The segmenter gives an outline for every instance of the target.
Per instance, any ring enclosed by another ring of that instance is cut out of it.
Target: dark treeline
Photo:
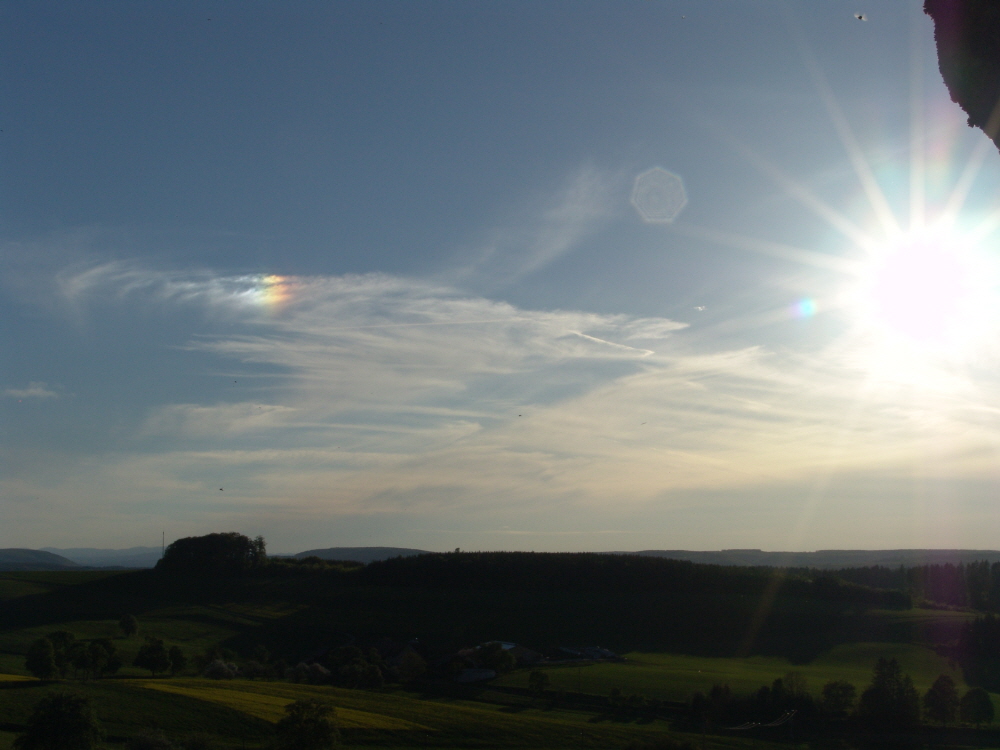
[[[260,560],[251,544],[220,534],[203,542],[178,544],[169,563],[149,571],[127,572],[8,601],[0,611],[0,627],[26,627],[85,619],[118,619],[124,610],[138,615],[170,605],[242,602],[249,605],[279,601],[295,607],[287,616],[253,625],[226,645],[240,651],[262,644],[291,663],[334,644],[333,633],[390,637],[404,643],[416,637],[434,654],[492,640],[510,640],[538,649],[570,645],[602,645],[618,651],[645,648],[709,655],[773,654],[804,662],[838,643],[853,640],[908,640],[910,633],[887,633],[888,622],[872,611],[908,608],[910,598],[900,591],[882,590],[808,571],[720,566],[630,555],[539,553],[437,553],[361,565],[318,560]]]
[[[368,585],[432,589],[451,589],[557,591],[585,590],[636,593],[643,592],[759,596],[765,593],[851,603],[874,607],[909,608],[911,599],[903,592],[878,588],[859,582],[846,581],[827,574],[813,574],[803,570],[710,565],[652,557],[590,553],[459,552],[439,554],[429,554],[370,563],[358,572],[358,578]]]
[[[1000,620],[994,614],[989,614],[965,625],[960,638],[956,655],[962,665],[967,680],[972,684],[981,685],[995,691],[1000,689]]]
[[[881,566],[843,569],[829,572],[838,579],[860,585],[882,589],[892,589],[909,595],[916,602],[924,601],[941,605],[970,608],[985,612],[1000,612],[1000,563],[981,561],[964,564],[939,564],[909,567],[890,568]]]

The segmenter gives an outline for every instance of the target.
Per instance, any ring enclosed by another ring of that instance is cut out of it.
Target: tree
[[[91,641],[88,647],[90,667],[95,677],[101,677],[117,673],[122,665],[122,660],[113,643],[108,639],[97,639]]]
[[[61,677],[65,678],[70,667],[72,666],[74,646],[76,640],[74,635],[67,631],[56,631],[44,636],[53,644],[55,663],[58,671]]]
[[[411,682],[426,672],[427,666],[426,661],[416,651],[411,648],[407,648],[401,655],[398,662],[398,668],[399,680],[404,683]]]
[[[169,655],[162,640],[147,635],[144,645],[138,651],[132,665],[151,671],[154,676],[159,672],[163,672],[170,668],[171,662]]]
[[[845,681],[830,681],[825,684],[822,690],[823,709],[829,714],[835,716],[845,716],[853,707],[856,697],[856,689],[854,685]]]
[[[796,699],[808,695],[808,686],[805,678],[800,672],[789,672],[784,677],[782,681],[785,693],[789,697]]]
[[[88,699],[81,696],[65,693],[56,693],[43,698],[34,708],[27,722],[27,731],[14,740],[13,747],[17,750],[93,750],[104,736]]]
[[[959,706],[959,694],[954,681],[949,675],[940,675],[924,695],[923,700],[925,714],[929,720],[946,724],[954,720]]]
[[[901,673],[900,665],[896,659],[879,658],[874,670],[872,684],[862,693],[858,706],[858,714],[870,723],[883,726],[898,727],[911,726],[919,722],[920,712],[920,699],[910,677]]]
[[[259,536],[252,540],[244,535],[234,532],[227,532],[179,539],[167,547],[163,556],[156,566],[157,571],[190,575],[237,575],[259,567],[266,563],[266,545],[263,537]]]
[[[313,699],[300,699],[284,707],[286,716],[279,721],[276,728],[277,739],[276,750],[328,750],[339,743],[339,732],[335,724],[336,713],[333,705]]]
[[[58,671],[55,659],[55,652],[52,642],[46,638],[40,638],[33,642],[26,654],[25,667],[31,674],[40,679],[50,679],[56,675]]]
[[[137,618],[131,614],[125,614],[120,618],[118,625],[123,634],[126,638],[130,638],[138,633],[139,626]]]
[[[989,694],[984,688],[972,688],[965,693],[960,702],[960,717],[963,722],[974,723],[977,727],[983,723],[990,724],[994,718],[994,707]]]
[[[543,670],[533,670],[529,675],[528,683],[530,692],[537,697],[542,697],[550,685],[550,678]]]
[[[513,655],[509,651],[505,650],[500,642],[494,641],[479,648],[478,653],[478,657],[486,668],[495,670],[499,675],[508,672],[516,666],[516,661]]]
[[[74,679],[79,678],[81,670],[85,679],[93,673],[91,656],[87,643],[79,641],[75,641],[69,645],[67,652],[68,663],[72,667]]]
[[[171,675],[175,675],[182,671],[187,666],[187,660],[182,651],[178,646],[174,645],[169,650],[168,656]]]

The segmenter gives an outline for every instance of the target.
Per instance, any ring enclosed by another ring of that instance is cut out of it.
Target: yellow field
[[[25,676],[10,674],[0,674],[0,682],[30,681],[33,681],[37,678]]]
[[[251,691],[246,689],[251,686],[238,683],[210,684],[186,680],[146,681],[139,683],[141,687],[181,695],[222,705],[267,721],[276,722],[285,716],[284,707],[302,695],[295,695],[296,691],[293,686],[277,684],[273,686],[255,682]],[[434,731],[429,728],[403,719],[337,706],[338,726],[347,729],[411,730]]]

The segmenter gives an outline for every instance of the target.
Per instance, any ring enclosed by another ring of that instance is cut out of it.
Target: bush
[[[55,657],[55,652],[52,642],[46,638],[41,638],[32,643],[27,652],[25,660],[25,668],[34,676],[40,679],[50,679],[56,676],[58,672]]]
[[[132,737],[126,744],[126,750],[173,750],[173,746],[160,731],[148,731]]]
[[[138,632],[139,626],[137,618],[131,614],[124,614],[119,621],[119,627],[125,637],[130,638]]]
[[[209,663],[203,672],[203,676],[212,679],[235,679],[239,674],[239,669],[235,663],[228,663],[220,659],[218,659]]]
[[[822,690],[822,707],[827,714],[840,717],[845,716],[852,708],[856,699],[856,689],[854,685],[845,681],[830,681],[825,684]]]
[[[44,698],[35,705],[27,723],[27,731],[14,740],[13,747],[17,750],[93,750],[104,736],[88,698],[67,693],[55,693]]]
[[[297,683],[322,684],[330,683],[331,677],[331,671],[319,663],[312,663],[308,664],[301,662],[294,667],[288,670],[285,675],[287,679]]]
[[[533,670],[529,675],[528,683],[530,692],[537,697],[541,697],[549,687],[551,682],[549,677],[543,670]]]
[[[266,679],[270,674],[270,669],[266,666],[254,660],[249,660],[243,664],[240,670],[242,677],[252,680],[259,679]]]
[[[477,655],[485,668],[494,670],[499,674],[503,674],[512,670],[516,665],[516,659],[510,652],[504,649],[501,643],[497,642],[491,642],[479,648]]]
[[[336,714],[333,705],[312,699],[300,699],[285,707],[286,716],[279,721],[276,727],[275,750],[329,750],[339,743],[339,732],[335,723]]]
[[[398,678],[400,682],[405,683],[411,682],[425,673],[427,669],[427,663],[419,654],[412,650],[408,650],[403,653],[399,660],[398,667]]]
[[[187,666],[187,659],[180,648],[175,645],[170,648],[168,655],[171,675],[175,675],[182,671]]]

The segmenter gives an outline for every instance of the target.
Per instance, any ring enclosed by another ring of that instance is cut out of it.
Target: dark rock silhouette
[[[953,101],[960,105],[968,116],[968,125],[982,129],[1000,149],[1000,4],[994,0],[924,0],[924,12],[933,19],[940,71]]]

